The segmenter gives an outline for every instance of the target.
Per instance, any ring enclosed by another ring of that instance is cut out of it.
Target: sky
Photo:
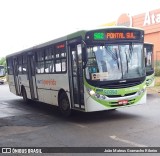
[[[131,15],[135,15],[156,9],[160,9],[160,0],[0,0],[0,57],[4,57],[9,54],[43,43],[68,34],[82,29],[94,28],[100,25],[114,21],[123,13],[128,13]]]

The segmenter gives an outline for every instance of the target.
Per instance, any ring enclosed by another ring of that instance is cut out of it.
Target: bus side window
[[[9,75],[13,75],[13,60],[14,59],[10,58],[6,61],[8,61],[8,73]]]
[[[66,68],[67,70],[66,65],[67,67],[66,60],[66,52],[65,43],[61,43],[57,45],[56,47],[56,51],[55,55],[56,53],[55,58],[55,71],[58,72],[66,72]]]
[[[22,73],[25,74],[27,73],[27,59],[26,55],[23,55],[22,58],[22,63],[23,61],[22,66]]]
[[[60,54],[60,50],[58,48],[56,51],[56,55],[55,68],[56,72],[61,72],[61,65]]]
[[[22,56],[19,56],[18,59],[18,73],[21,74],[22,74]]]
[[[37,51],[37,73],[44,73],[44,50],[42,49],[41,51]]]
[[[61,72],[61,60],[57,59],[55,63],[56,72]]]
[[[45,51],[45,73],[49,73],[54,72],[53,69],[55,68],[52,68],[53,64],[53,60],[51,59],[55,59],[53,57],[53,52],[52,47],[48,47],[50,48],[46,48]]]

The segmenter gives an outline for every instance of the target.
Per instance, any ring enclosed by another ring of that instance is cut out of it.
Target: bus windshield
[[[5,76],[5,71],[4,66],[0,66],[0,77]]]
[[[109,44],[97,46],[88,46],[87,49],[87,55],[88,59],[86,66],[86,78],[89,80],[93,80],[104,81],[130,79],[137,78],[145,76],[144,73],[143,52],[143,45],[141,44],[133,44],[128,43],[124,44]]]
[[[150,45],[144,44],[144,50],[146,54],[146,63],[145,61],[146,65],[146,72],[149,72],[153,70],[153,57],[152,59],[153,55],[153,45]]]

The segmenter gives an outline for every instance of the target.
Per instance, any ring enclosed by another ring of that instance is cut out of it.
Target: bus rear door
[[[19,95],[20,95],[20,86],[18,74],[18,61],[17,57],[14,57],[13,60],[13,67],[14,75],[14,79],[16,94]]]
[[[36,81],[35,72],[35,55],[33,54],[29,54],[27,58],[28,59],[27,63],[28,61],[28,70],[29,68],[28,72],[29,86],[30,87],[31,99],[37,100],[36,99],[38,98],[37,91]]]

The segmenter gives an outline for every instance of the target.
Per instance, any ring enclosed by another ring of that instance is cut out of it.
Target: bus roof
[[[108,27],[93,28],[95,29],[83,30],[77,31],[75,32],[62,37],[55,39],[52,40],[38,45],[36,45],[32,47],[22,50],[18,52],[13,53],[6,56],[6,57],[10,57],[16,55],[18,55],[24,53],[28,51],[28,52],[33,50],[48,46],[55,43],[62,42],[66,40],[69,40],[75,38],[79,36],[82,36],[83,39],[85,37],[85,33],[87,32],[94,31],[102,30],[111,29],[131,29],[140,30],[144,30],[140,28],[131,27],[121,26],[106,26]]]
[[[153,43],[148,42],[144,42],[144,44],[153,45]]]
[[[66,35],[65,37],[61,37],[47,42],[37,45],[34,46],[23,50],[18,52],[16,52],[6,56],[6,57],[10,57],[16,55],[21,54],[25,52],[30,51],[41,48],[47,46],[48,46],[55,43],[62,41],[67,39]]]

